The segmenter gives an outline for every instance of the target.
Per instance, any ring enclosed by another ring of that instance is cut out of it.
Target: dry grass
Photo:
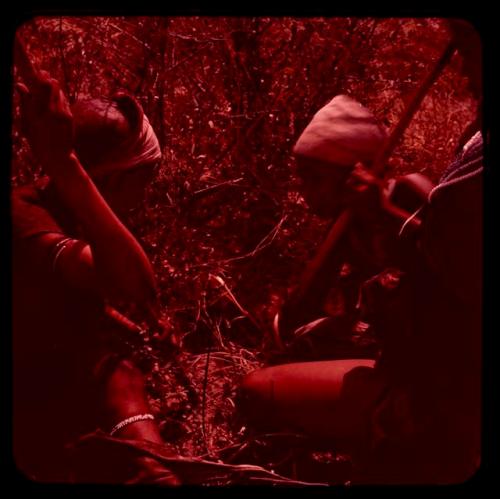
[[[151,374],[150,381],[152,394],[150,398],[153,409],[161,420],[161,430],[166,441],[173,443],[180,455],[192,457],[217,458],[219,451],[242,442],[241,428],[236,428],[234,419],[235,411],[235,397],[239,382],[245,374],[261,366],[262,362],[257,359],[256,353],[240,347],[232,342],[227,342],[225,349],[199,354],[182,353],[173,361],[167,361]]]

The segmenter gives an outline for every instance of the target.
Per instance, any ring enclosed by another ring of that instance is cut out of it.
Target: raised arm
[[[148,259],[140,245],[111,209],[81,164],[73,148],[73,118],[67,102],[56,81],[41,75],[39,81],[28,89],[24,84],[17,87],[20,93],[24,129],[33,153],[49,176],[61,202],[81,227],[86,245],[76,245],[62,242],[61,235],[51,234],[43,235],[40,243],[48,246],[62,244],[57,250],[57,271],[74,286],[89,289],[93,288],[105,298],[133,303],[143,309],[149,310],[155,305],[156,289],[154,275]]]

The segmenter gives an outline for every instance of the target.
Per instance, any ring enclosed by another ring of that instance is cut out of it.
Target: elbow
[[[84,286],[97,292],[102,298],[115,302],[132,303],[142,305],[147,305],[155,302],[157,294],[156,281],[151,266],[146,258],[133,253],[122,251],[118,256],[115,251],[114,258],[100,259],[88,244],[82,249],[78,249],[78,251],[68,252],[60,262],[61,269],[69,280],[75,283],[80,289]]]

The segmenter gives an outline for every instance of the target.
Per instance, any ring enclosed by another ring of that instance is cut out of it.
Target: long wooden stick
[[[438,78],[451,59],[456,49],[454,43],[450,41],[441,56],[427,76],[416,90],[403,114],[385,142],[379,153],[375,159],[373,169],[376,174],[381,173],[387,161],[403,136],[414,115],[419,108],[423,100],[434,83]]]
[[[399,121],[390,134],[374,161],[373,170],[375,174],[382,174],[388,159],[399,142],[418,108],[431,87],[450,60],[456,49],[451,41],[440,58],[427,76],[417,89]],[[318,279],[327,261],[340,242],[349,226],[352,216],[352,210],[347,208],[338,217],[330,229],[325,240],[319,248],[315,256],[306,267],[292,300],[298,303],[308,296]]]

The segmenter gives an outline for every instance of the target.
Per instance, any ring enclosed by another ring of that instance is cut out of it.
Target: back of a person
[[[419,248],[420,256],[406,278],[410,281],[406,322],[394,325],[395,334],[411,331],[396,348],[387,349],[378,363],[378,369],[385,371],[390,381],[390,388],[376,410],[373,424],[376,449],[365,468],[371,474],[362,480],[392,480],[396,475],[398,481],[426,483],[453,483],[465,481],[477,470],[480,460],[481,410],[481,364],[482,212],[482,144],[476,135],[474,149],[461,153],[445,174],[430,196],[423,219]]]

